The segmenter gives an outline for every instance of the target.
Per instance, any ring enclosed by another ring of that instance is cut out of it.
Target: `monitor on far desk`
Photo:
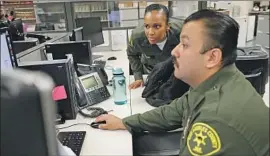
[[[102,32],[102,28],[101,24],[100,17],[88,17],[86,18],[79,18],[75,19],[75,22],[77,27],[83,27],[83,30],[84,40],[91,40],[91,46],[94,47],[98,45],[100,45],[104,43],[103,33]]]
[[[38,45],[38,41],[36,40],[26,40],[24,41],[14,41],[13,44],[14,53],[17,54],[21,52],[31,48],[37,45]]]
[[[76,63],[92,65],[92,57],[91,46],[89,41],[71,41],[69,42],[63,42],[53,43],[49,43],[45,45],[46,55],[47,53],[47,58],[56,59],[65,59],[67,58],[67,54],[72,54],[73,56],[74,64],[76,69]],[[51,55],[51,56],[48,55],[52,54]]]
[[[86,32],[84,32],[84,28],[83,27],[80,27],[73,29],[71,35],[69,37],[71,42],[72,41],[78,41],[89,40],[84,38],[86,37],[84,37]],[[91,47],[93,47],[92,41],[94,44],[96,41],[95,42],[96,38],[98,42],[103,43],[99,41],[102,41],[103,39],[103,35],[101,32],[102,36],[100,36],[100,32],[98,35],[89,38],[92,38],[90,39]],[[92,54],[92,60],[93,60],[103,57],[103,55],[98,55]]]

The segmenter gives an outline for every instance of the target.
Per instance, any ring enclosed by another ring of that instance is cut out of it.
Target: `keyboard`
[[[102,68],[104,68],[106,64],[106,61],[102,60],[94,60],[93,64],[96,64],[101,65]]]
[[[86,132],[87,131],[70,131],[66,132],[59,132],[57,136],[60,141],[63,145],[68,147],[71,148],[72,151],[78,156],[80,155],[81,149],[85,138]]]

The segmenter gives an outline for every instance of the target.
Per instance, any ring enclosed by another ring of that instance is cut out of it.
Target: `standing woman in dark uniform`
[[[175,22],[169,23],[169,12],[166,6],[159,4],[152,4],[147,6],[145,10],[144,19],[144,25],[137,28],[133,30],[127,50],[127,53],[132,72],[134,73],[135,80],[136,81],[129,85],[129,89],[134,89],[139,87],[143,85],[143,79],[142,74],[149,74],[153,68],[155,64],[166,60],[171,56],[171,52],[179,43],[179,35],[183,24],[179,21],[178,23]]]

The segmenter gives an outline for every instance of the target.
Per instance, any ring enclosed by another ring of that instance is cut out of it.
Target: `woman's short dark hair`
[[[160,11],[161,9],[164,13],[166,17],[166,22],[168,25],[169,19],[169,11],[167,7],[161,4],[152,4],[146,7],[144,15],[145,15],[149,12],[156,11]]]
[[[238,38],[239,30],[239,26],[237,22],[232,18],[230,16],[223,13],[212,10],[204,9],[191,14],[188,18],[185,19],[184,24],[185,24],[192,21],[197,21],[199,20],[204,22],[205,28],[206,37],[204,42],[204,46],[202,50],[201,49],[201,53],[203,53],[213,48],[217,48],[221,49],[222,53],[222,62],[223,66],[225,66],[234,63],[236,59],[237,55],[236,51],[237,51]]]

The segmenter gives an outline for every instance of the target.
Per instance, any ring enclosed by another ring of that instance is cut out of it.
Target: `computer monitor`
[[[84,40],[91,40],[91,46],[94,47],[96,46],[104,43],[103,33],[102,32],[102,28],[101,24],[100,17],[89,17],[85,18],[79,18],[75,19],[76,27],[83,27]]]
[[[20,68],[33,71],[39,71],[43,72],[47,74],[53,79],[55,86],[54,85],[55,88],[53,94],[53,98],[55,101],[57,105],[57,112],[64,120],[75,119],[76,117],[76,105],[77,107],[76,92],[74,82],[74,74],[75,72],[71,58],[67,58],[69,59],[50,60],[42,61],[28,61],[22,62],[20,63],[18,68]]]
[[[14,41],[13,44],[14,53],[17,54],[21,52],[31,48],[37,45],[38,43],[38,41],[36,40],[28,40],[26,41]]]
[[[55,127],[54,121],[56,117],[55,108],[55,104],[52,100],[52,90],[53,82],[47,75],[40,73],[35,73],[18,70],[1,71],[1,136],[1,155],[6,156],[17,156],[21,155],[28,156],[53,156],[58,155]]]
[[[78,63],[82,64],[86,64],[91,65],[92,63],[92,55],[90,41],[68,41],[70,42],[65,42],[49,43],[45,45],[45,48],[48,60],[49,58],[56,59],[65,59],[67,58],[67,54],[72,54],[75,67],[75,68],[77,67],[76,64]]]
[[[47,41],[48,40],[52,39],[53,38],[46,36],[38,34],[28,33],[24,36],[28,37],[37,38],[40,44],[41,44]]]
[[[13,47],[12,43],[10,39],[10,34],[8,30],[8,28],[1,28],[0,31],[0,41],[1,47],[0,45],[1,61],[1,70],[11,69],[18,66],[17,62],[16,57],[17,56],[13,55],[13,51],[12,47]]]
[[[83,27],[79,27],[79,28],[74,29],[73,28],[72,33],[70,37],[70,41],[80,41],[84,40],[83,33]]]

